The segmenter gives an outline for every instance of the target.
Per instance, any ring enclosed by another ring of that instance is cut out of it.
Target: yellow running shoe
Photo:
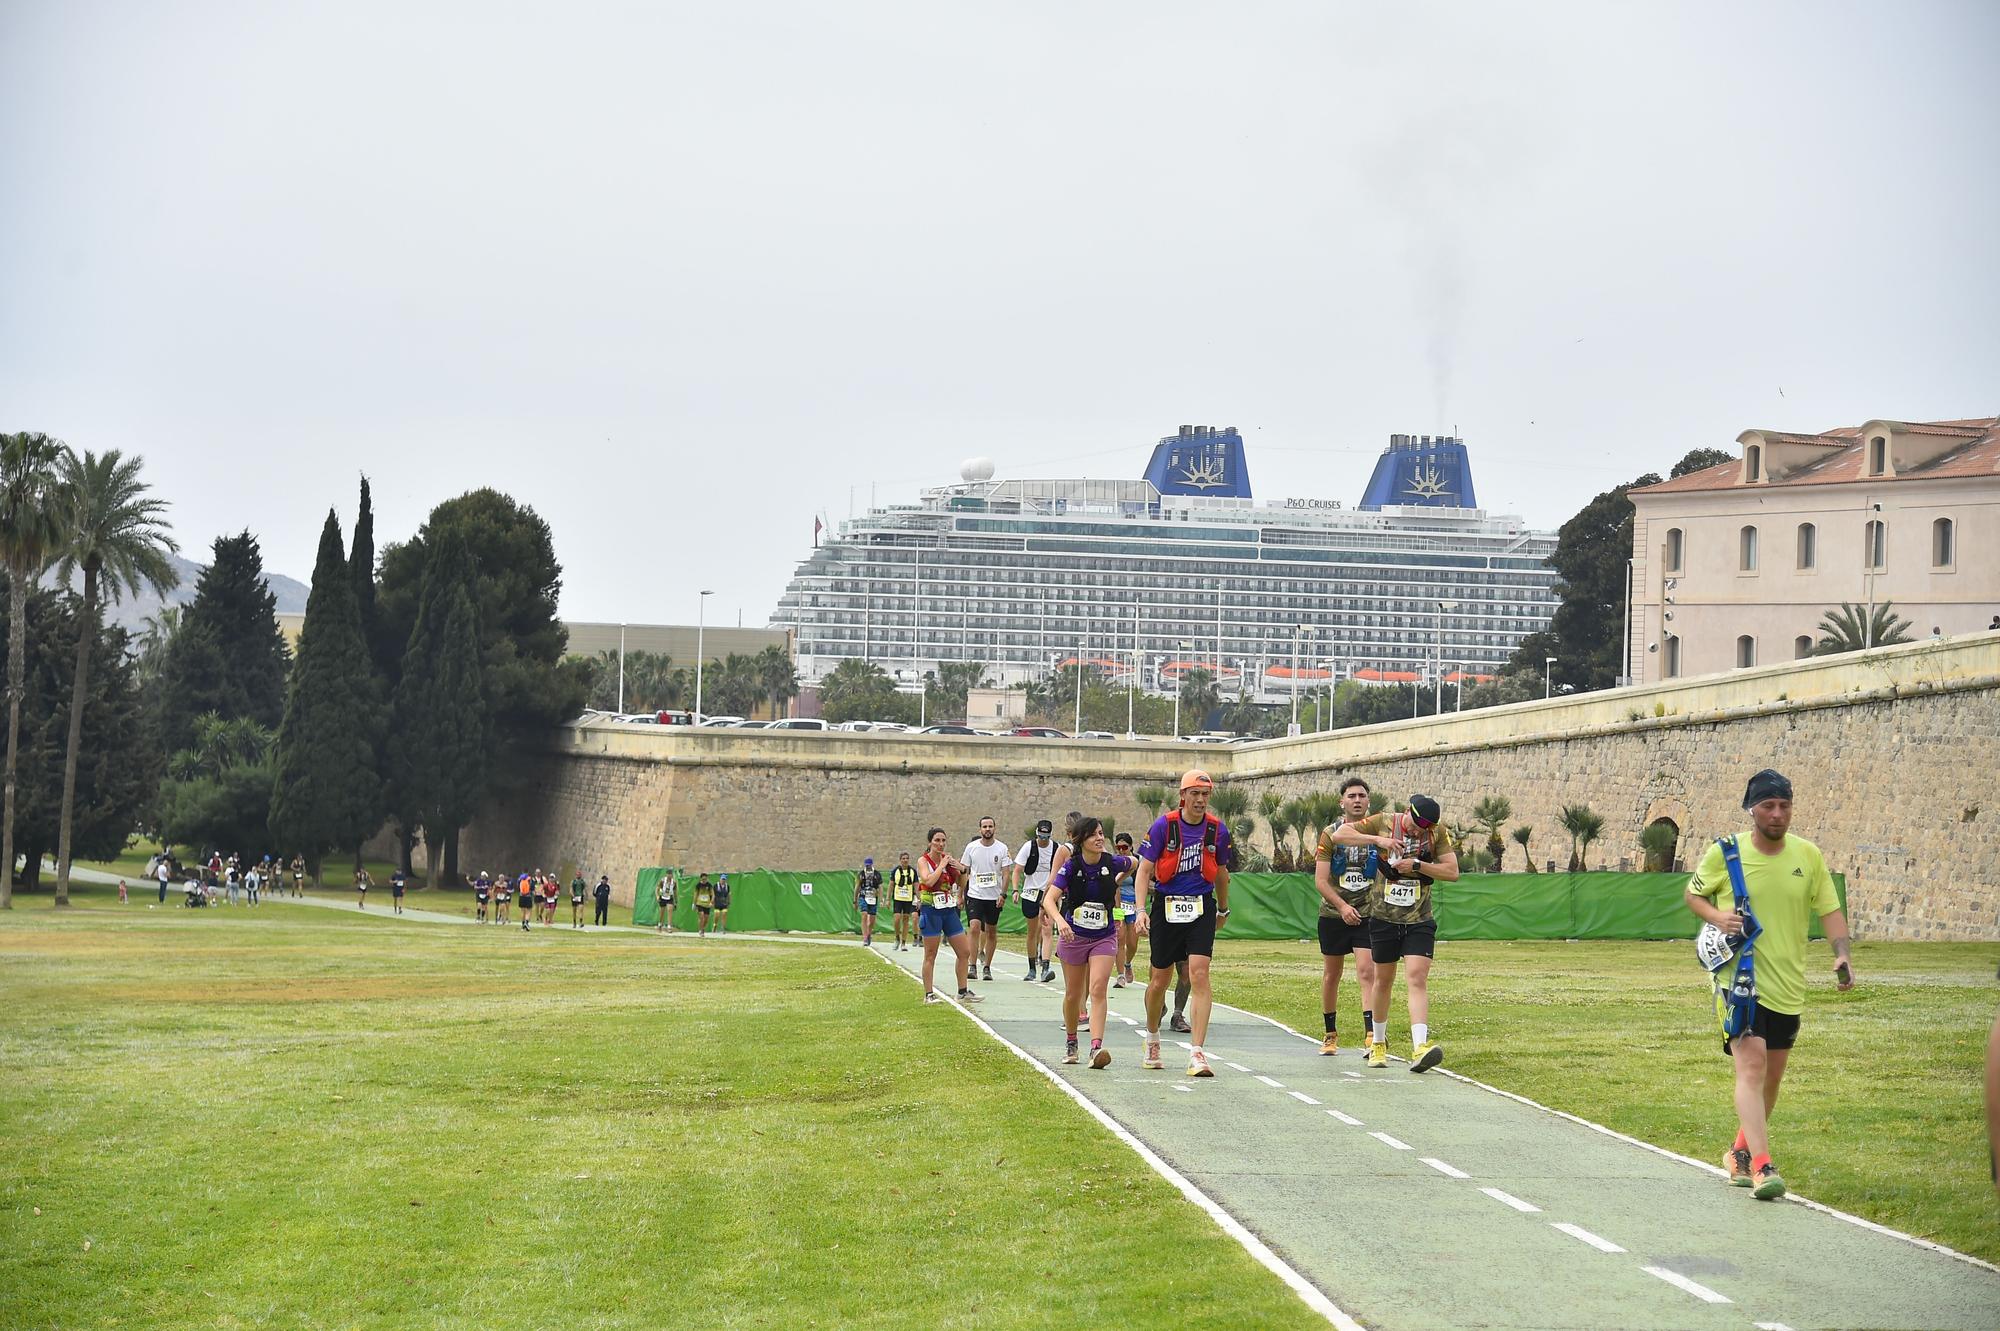
[[[1387,1062],[1386,1045],[1382,1042],[1371,1042],[1366,1054],[1366,1064],[1372,1068],[1386,1068]]]
[[[1435,1067],[1442,1061],[1443,1051],[1437,1044],[1428,1041],[1413,1048],[1410,1071],[1414,1073],[1420,1073]]]
[[[1754,1185],[1750,1167],[1752,1156],[1748,1149],[1738,1149],[1733,1147],[1725,1153],[1724,1165],[1730,1184],[1738,1187],[1749,1188]]]
[[[1331,1056],[1336,1054],[1338,1050],[1338,1039],[1336,1033],[1330,1031],[1325,1034],[1320,1052],[1324,1056]]]

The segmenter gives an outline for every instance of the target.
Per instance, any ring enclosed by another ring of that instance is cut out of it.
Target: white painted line
[[[947,996],[944,1001],[1047,1079],[1140,1156],[1145,1163],[1211,1216],[1221,1229],[1295,1292],[1307,1306],[1341,1331],[1366,1331],[1363,1327],[1226,1210],[1165,1161],[1156,1152],[1076,1088],[1020,1046],[1007,1039],[964,1006]],[[884,963],[920,984],[921,977],[905,969],[885,954],[873,953]]]
[[[1250,1074],[1253,1070],[1237,1063],[1225,1061],[1225,1066],[1244,1074]]]
[[[1192,1050],[1192,1046],[1188,1041],[1176,1041],[1171,1042],[1186,1050]]]
[[[1479,1190],[1484,1194],[1523,1213],[1539,1213],[1541,1208],[1517,1198],[1497,1188],[1484,1187]]]
[[[1421,1162],[1450,1177],[1457,1179],[1468,1179],[1470,1175],[1436,1158],[1422,1157]]]
[[[1716,1304],[1727,1304],[1733,1302],[1729,1298],[1674,1271],[1659,1266],[1645,1265],[1641,1269],[1709,1303]]]
[[[1327,1114],[1348,1125],[1357,1127],[1364,1126],[1363,1121],[1353,1117],[1337,1109],[1327,1109]]]
[[[1299,1091],[1293,1090],[1288,1092],[1289,1095],[1305,1104],[1317,1106],[1323,1103]]]
[[[1394,1149],[1403,1150],[1410,1150],[1414,1148],[1390,1135],[1385,1132],[1373,1131],[1368,1134]]]
[[[1173,1090],[1184,1093],[1192,1093],[1192,1089],[1186,1085],[1180,1084],[1175,1084],[1172,1088]]]
[[[1272,1078],[1266,1075],[1260,1074],[1255,1074],[1255,1079],[1268,1086],[1277,1089],[1284,1089],[1283,1084]]]
[[[1757,1322],[1752,1325],[1759,1331],[1793,1331],[1790,1327],[1783,1323],[1777,1322]]]
[[[1343,1070],[1343,1075],[1350,1078],[1359,1080],[1364,1078],[1362,1073],[1357,1072],[1350,1070]]]
[[[1138,1024],[1134,1018],[1120,1016],[1119,1019],[1124,1022],[1129,1026],[1135,1026]]]
[[[1610,1253],[1623,1253],[1627,1250],[1580,1227],[1567,1222],[1551,1222],[1552,1227],[1603,1252]]]

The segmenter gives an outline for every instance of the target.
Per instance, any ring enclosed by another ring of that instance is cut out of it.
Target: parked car
[[[942,724],[928,726],[917,732],[921,734],[946,735],[976,735],[980,733],[971,727],[955,724]]]
[[[833,728],[827,721],[817,718],[786,718],[769,722],[767,728],[775,730],[813,731],[828,731]]]
[[[699,722],[700,726],[709,727],[734,726],[740,725],[745,721],[744,717],[725,715],[712,715],[706,717]]]
[[[1119,737],[1110,732],[1092,730],[1079,733],[1076,738],[1091,740],[1113,740]]]
[[[915,729],[907,724],[889,721],[875,721],[868,724],[874,732],[907,733]]]
[[[1210,734],[1202,734],[1184,737],[1187,742],[1206,744],[1229,744],[1236,738],[1230,735]]]
[[[733,723],[731,728],[756,729],[769,727],[772,723],[762,720],[740,720]]]
[[[833,724],[831,728],[837,731],[849,733],[866,733],[875,728],[874,723],[860,720],[851,720]]]
[[[656,720],[659,725],[694,725],[694,715],[691,711],[675,710],[661,710],[656,713]]]
[[[658,717],[652,713],[646,714],[616,714],[610,719],[622,723],[655,725],[659,724]]]
[[[1068,734],[1056,728],[1050,727],[1019,727],[1012,730],[1010,734],[1016,737],[1049,738],[1070,738]]]

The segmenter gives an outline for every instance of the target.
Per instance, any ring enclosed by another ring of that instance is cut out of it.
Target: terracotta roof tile
[[[1895,476],[1872,478],[1885,484],[1899,480],[1994,474],[2000,471],[2000,418],[1975,418],[1923,423],[1898,423],[1898,429],[1913,433],[1965,439],[1965,445],[1921,465],[1898,472]],[[1766,438],[1777,441],[1836,445],[1824,456],[1794,470],[1781,480],[1760,482],[1754,489],[1851,482],[1864,479],[1860,427],[1844,427],[1809,436],[1767,432]],[[1629,492],[1646,495],[1737,488],[1743,463],[1734,460]]]

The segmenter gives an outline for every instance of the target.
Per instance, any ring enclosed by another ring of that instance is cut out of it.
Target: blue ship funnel
[[[1385,506],[1419,506],[1457,508],[1478,508],[1467,452],[1462,440],[1445,436],[1432,436],[1392,435],[1390,445],[1379,457],[1359,506],[1362,511],[1378,511]]]
[[[1235,427],[1183,426],[1177,434],[1161,438],[1153,451],[1144,476],[1163,495],[1193,495],[1250,498],[1251,494],[1243,441]]]

